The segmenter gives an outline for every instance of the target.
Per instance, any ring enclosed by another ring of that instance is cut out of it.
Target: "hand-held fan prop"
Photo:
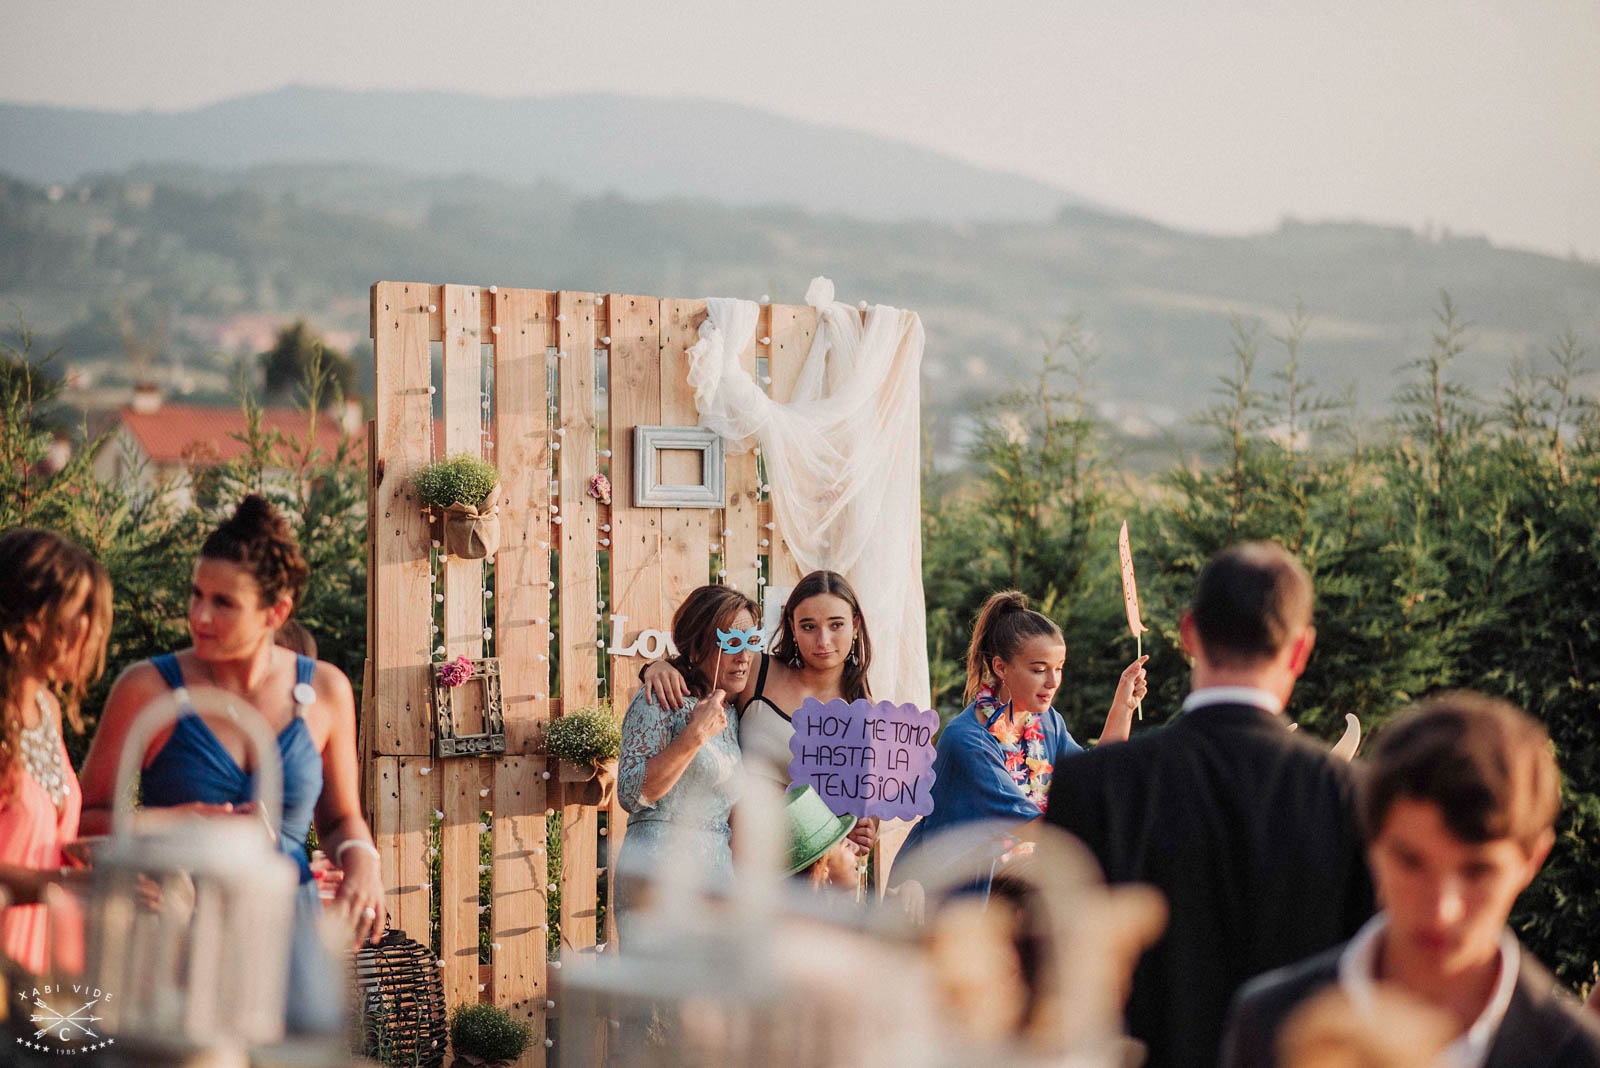
[[[1125,605],[1130,632],[1136,638],[1136,656],[1142,657],[1142,632],[1146,629],[1141,621],[1127,524],[1125,520],[1121,526],[1118,543]],[[1142,699],[1138,705],[1138,717],[1142,722]]]

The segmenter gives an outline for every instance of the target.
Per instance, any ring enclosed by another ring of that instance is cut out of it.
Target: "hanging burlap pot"
[[[493,513],[501,496],[498,483],[477,507],[461,504],[452,504],[444,510],[444,542],[448,553],[463,559],[482,559],[495,554],[500,544],[500,517]]]
[[[565,784],[566,800],[571,803],[604,807],[609,805],[613,796],[616,784],[617,761],[609,761],[594,765],[580,764],[562,760],[559,769],[559,781]]]

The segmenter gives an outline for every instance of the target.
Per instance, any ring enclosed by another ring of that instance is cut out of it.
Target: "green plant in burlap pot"
[[[485,1003],[458,1005],[451,1015],[450,1026],[451,1049],[454,1055],[453,1068],[498,1068],[512,1064],[524,1051],[531,1037],[531,1027],[497,1006]]]
[[[562,783],[579,784],[577,797],[569,796],[570,800],[585,804],[608,805],[615,787],[616,766],[620,750],[620,724],[613,708],[603,703],[581,707],[550,722],[545,729],[545,752],[561,762],[559,778]]]
[[[498,473],[494,465],[468,453],[458,453],[424,467],[412,477],[412,484],[420,501],[431,512],[438,511],[443,514],[443,543],[448,552],[463,559],[482,559],[494,554],[500,542],[498,507],[500,492]]]

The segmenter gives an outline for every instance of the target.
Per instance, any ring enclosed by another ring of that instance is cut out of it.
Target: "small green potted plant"
[[[498,473],[494,465],[464,451],[428,465],[413,475],[412,484],[421,502],[431,513],[437,510],[443,514],[444,546],[448,552],[463,559],[481,559],[492,555],[498,548],[500,541],[498,506],[500,491]]]
[[[531,1035],[531,1027],[497,1006],[486,1003],[458,1005],[452,1013],[449,1026],[451,1046],[454,1055],[453,1068],[500,1068],[511,1065],[525,1050]]]
[[[614,710],[609,704],[599,703],[578,708],[550,722],[545,729],[545,752],[561,762],[559,779],[564,783],[580,784],[581,803],[607,805],[615,785],[616,765],[620,751],[620,725]]]

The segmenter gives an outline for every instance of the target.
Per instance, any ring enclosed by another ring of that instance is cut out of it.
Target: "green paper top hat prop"
[[[813,787],[805,785],[791,788],[785,795],[785,814],[789,833],[788,874],[794,874],[808,868],[844,839],[857,822],[855,816],[848,814],[840,816],[834,814]]]

